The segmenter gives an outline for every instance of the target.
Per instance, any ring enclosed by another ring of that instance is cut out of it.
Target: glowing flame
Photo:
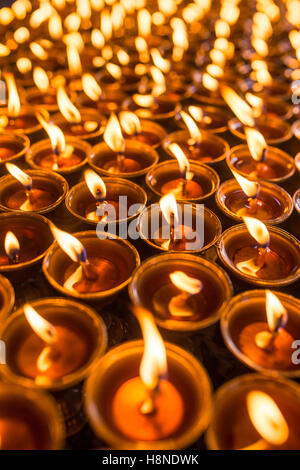
[[[108,63],[106,66],[107,71],[109,72],[111,76],[117,80],[119,80],[120,79],[122,75],[122,71],[120,67],[117,65],[112,63]]]
[[[248,126],[253,127],[255,123],[254,120],[252,110],[250,107],[234,90],[227,86],[221,86],[221,92],[222,96],[225,101],[234,113],[243,124]]]
[[[226,57],[224,53],[221,51],[217,49],[212,49],[210,52],[210,58],[214,64],[215,64],[221,67],[222,69],[224,66],[226,61]]]
[[[81,116],[79,110],[75,107],[66,93],[63,87],[59,87],[57,91],[57,100],[60,111],[65,118],[68,122],[77,123],[81,122]]]
[[[186,178],[189,179],[188,174],[189,176],[190,170],[190,164],[186,156],[183,151],[179,146],[179,145],[175,143],[171,143],[168,147],[177,160],[178,162],[181,174],[186,174]]]
[[[259,161],[262,159],[264,152],[267,148],[267,145],[265,140],[263,136],[260,132],[255,129],[250,128],[246,128],[245,130],[245,134],[247,139],[247,143],[252,157],[254,160]]]
[[[85,181],[90,191],[97,201],[103,200],[106,196],[106,187],[104,182],[101,177],[91,170],[86,170],[84,174]]]
[[[155,84],[153,87],[152,91],[152,95],[157,97],[158,96],[164,93],[166,89],[166,85],[165,78],[162,72],[157,67],[153,66],[150,67],[150,72],[153,80]]]
[[[241,187],[244,193],[250,198],[254,198],[257,194],[259,189],[259,185],[257,182],[253,182],[248,180],[234,171],[232,171],[233,174],[235,178]]]
[[[4,57],[9,55],[11,51],[10,51],[9,47],[1,43],[0,44],[0,57]]]
[[[79,75],[82,73],[82,69],[80,57],[78,50],[75,46],[68,45],[67,48],[67,57],[69,70],[72,76],[73,75]]]
[[[263,246],[267,246],[269,242],[270,238],[269,232],[265,224],[259,220],[251,217],[243,217],[243,219],[250,234],[259,244]]]
[[[48,90],[49,86],[49,81],[48,76],[44,69],[41,69],[43,68],[37,66],[37,67],[34,68],[33,73],[33,79],[35,84],[41,92],[45,93]]]
[[[270,290],[266,290],[266,308],[267,318],[268,324],[270,331],[275,331],[280,319],[280,324],[285,324],[287,320],[287,311],[280,301],[278,297],[273,293]]]
[[[134,135],[141,132],[141,125],[140,121],[138,117],[135,113],[127,111],[123,111],[119,113],[120,124],[126,133],[126,134],[130,135]]]
[[[13,74],[9,73],[5,73],[4,76],[7,85],[8,93],[8,115],[11,117],[17,117],[20,113],[21,106],[20,104],[20,100],[15,81]]]
[[[20,249],[20,245],[18,240],[14,233],[10,231],[8,231],[5,237],[4,244],[5,252],[10,259],[15,260],[19,253]]]
[[[259,117],[262,113],[263,107],[263,99],[249,92],[247,93],[246,93],[245,97],[248,102],[254,109],[254,113],[255,117]]]
[[[170,61],[162,57],[158,49],[154,48],[150,50],[150,53],[155,66],[163,72],[166,73],[168,73],[170,69]]]
[[[176,201],[176,199],[173,193],[168,193],[160,199],[159,204],[164,217],[170,225],[171,223],[171,215],[173,215],[176,222],[178,222],[178,211]]]
[[[251,42],[253,47],[256,51],[261,57],[266,57],[269,53],[269,49],[267,43],[261,38],[255,37],[254,39],[253,37]]]
[[[225,75],[224,74],[223,68],[215,64],[209,64],[206,68],[206,69],[209,74],[210,75],[215,78],[221,78]]]
[[[196,294],[200,292],[202,288],[202,282],[199,280],[191,277],[181,271],[176,271],[172,273],[171,273],[169,277],[170,277],[172,283],[180,290],[192,295]]]
[[[117,51],[117,57],[121,65],[128,65],[130,61],[130,58],[126,51],[125,51],[122,49],[121,49]]]
[[[201,122],[203,119],[204,114],[203,109],[197,106],[190,105],[188,108],[188,110],[193,119],[197,121],[197,122]]]
[[[219,87],[219,82],[208,73],[206,72],[204,72],[202,78],[202,83],[204,87],[205,88],[211,91],[216,91]]]
[[[109,10],[106,8],[101,12],[100,19],[100,28],[103,35],[107,41],[111,38],[112,34],[112,23]]]
[[[285,443],[289,436],[289,429],[286,421],[275,401],[267,394],[261,391],[250,391],[247,396],[247,407],[250,419],[257,432],[269,443],[273,445],[279,446]]]
[[[109,148],[115,152],[124,152],[125,148],[125,140],[122,135],[121,128],[118,119],[114,113],[112,113],[107,123],[103,136],[104,140],[109,147]]]
[[[38,43],[36,42],[32,42],[29,46],[32,52],[38,59],[43,60],[47,60],[48,56],[48,54],[46,50]]]
[[[220,19],[216,21],[215,26],[215,32],[217,37],[226,37],[226,38],[230,36],[230,27],[228,23],[225,21]]]
[[[42,114],[37,113],[37,117],[40,123],[43,127],[47,133],[50,139],[53,150],[62,153],[65,151],[66,147],[65,139],[63,133],[59,127],[53,124],[46,121],[45,120],[41,115]]]
[[[85,93],[91,100],[96,101],[101,97],[102,91],[101,87],[100,87],[95,78],[93,75],[87,73],[82,76],[82,84],[83,90]]]
[[[49,322],[39,315],[37,311],[29,304],[24,304],[24,313],[27,320],[29,324],[35,333],[44,341],[48,344],[53,344],[57,338],[57,334],[54,326]]]
[[[143,37],[136,37],[135,41],[135,45],[137,50],[139,54],[140,61],[144,63],[147,63],[149,60],[148,48],[147,43]]]
[[[79,27],[80,27],[81,19],[79,15],[75,12],[71,12],[65,19],[64,24],[66,28],[69,32],[78,31]]]
[[[191,116],[189,116],[186,112],[182,111],[181,110],[180,114],[187,127],[192,139],[196,142],[198,142],[198,143],[202,141],[201,131],[199,129],[197,125]]]
[[[17,59],[16,65],[20,73],[25,74],[31,71],[32,67],[32,63],[31,63],[30,59],[24,57],[20,57],[22,58]]]
[[[21,44],[29,39],[30,35],[29,29],[23,26],[19,28],[14,32],[14,39],[20,44]]]
[[[99,29],[93,29],[91,35],[91,40],[92,44],[96,49],[100,49],[104,47],[105,43],[105,39],[103,35]]]
[[[25,188],[30,189],[32,186],[32,178],[15,165],[11,163],[6,163],[6,167],[10,174],[20,182]]]
[[[58,14],[53,14],[49,20],[48,26],[49,30],[49,33],[52,39],[59,39],[63,36],[63,32],[61,18]]]
[[[134,102],[139,106],[148,108],[152,106],[154,102],[154,97],[151,95],[134,94],[133,97]]]
[[[77,263],[86,261],[86,253],[85,248],[79,240],[70,234],[59,229],[51,223],[51,230],[56,241],[60,247],[73,261]]]
[[[144,341],[144,351],[140,367],[140,376],[142,381],[147,389],[153,390],[158,386],[160,379],[166,376],[167,372],[167,360],[165,347],[162,339],[150,312],[139,307],[134,307],[134,312],[137,317],[141,327]]]
[[[257,82],[264,86],[268,86],[272,84],[272,78],[268,70],[264,69],[261,69],[256,72],[256,78]]]
[[[151,33],[151,15],[147,9],[142,9],[138,11],[137,19],[138,25],[138,31],[140,36],[148,37]]]

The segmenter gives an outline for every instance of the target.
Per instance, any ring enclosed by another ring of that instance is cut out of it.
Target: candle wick
[[[123,152],[118,152],[117,157],[117,166],[119,171],[122,172],[124,168],[124,162],[125,156]]]
[[[158,385],[155,389],[149,390],[148,388],[147,393],[148,395],[141,405],[140,410],[140,412],[144,415],[152,415],[156,412],[155,401],[155,396],[157,393],[159,388]]]
[[[13,264],[17,264],[19,262],[20,258],[20,256],[19,249],[14,249],[10,250],[10,251],[8,256],[11,261]]]

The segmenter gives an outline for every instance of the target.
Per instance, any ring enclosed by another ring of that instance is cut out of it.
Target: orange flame
[[[130,135],[134,135],[141,132],[141,125],[140,121],[138,117],[135,113],[127,111],[123,111],[119,113],[119,117],[120,123],[126,134]]]
[[[75,262],[86,261],[86,254],[85,249],[81,242],[76,238],[70,234],[59,229],[51,223],[51,230],[56,241],[62,250]]]
[[[180,114],[187,127],[192,139],[196,142],[200,143],[202,140],[201,132],[197,125],[191,116],[189,116],[186,112],[182,111],[181,110]]]
[[[152,106],[154,102],[154,97],[151,95],[134,94],[133,97],[134,102],[139,106],[148,108]]]
[[[246,225],[247,229],[250,234],[260,245],[264,246],[268,245],[270,238],[269,232],[265,224],[259,220],[251,217],[243,217],[243,219]]]
[[[90,191],[97,201],[98,200],[103,200],[106,196],[106,187],[104,182],[101,177],[91,170],[86,170],[84,174],[85,181]]]
[[[67,48],[67,57],[69,70],[71,75],[79,75],[82,73],[82,69],[80,57],[78,50],[75,46],[68,45]]]
[[[109,147],[109,148],[115,152],[124,152],[125,148],[125,140],[122,135],[121,128],[118,119],[114,113],[112,113],[107,123],[103,136],[104,140]]]
[[[14,258],[14,253],[18,253],[20,249],[20,245],[18,240],[14,233],[10,231],[8,231],[5,237],[4,244],[5,252],[9,258]]]
[[[204,113],[201,107],[192,105],[191,104],[188,108],[188,110],[190,114],[195,121],[200,122],[203,120],[204,114]]]
[[[267,394],[261,391],[256,390],[248,393],[247,398],[247,407],[250,419],[257,432],[262,436],[262,438],[272,445],[279,446],[285,443],[289,436],[289,430],[288,425],[276,402]]]
[[[103,35],[99,29],[93,29],[91,33],[91,40],[92,44],[96,49],[100,49],[104,47],[105,43],[105,39]]]
[[[154,48],[150,50],[150,53],[155,66],[162,72],[167,73],[169,72],[170,68],[170,61],[162,57],[158,49],[156,48]]]
[[[47,133],[50,139],[52,147],[54,151],[59,151],[59,153],[63,153],[66,149],[66,145],[64,135],[60,128],[54,124],[47,122],[38,112],[37,117],[40,123],[43,127]]]
[[[203,286],[201,281],[195,278],[193,278],[181,271],[175,271],[169,275],[171,281],[176,287],[182,291],[192,295],[196,294],[200,292]]]
[[[25,188],[30,189],[32,186],[32,178],[15,165],[11,163],[6,163],[6,167],[9,173],[21,183]]]
[[[246,93],[245,97],[249,104],[254,108],[253,112],[255,116],[255,117],[259,117],[262,113],[263,107],[263,99],[249,92],[247,93]]]
[[[50,18],[48,23],[49,33],[52,39],[60,39],[63,35],[63,30],[62,26],[61,17],[57,14],[53,14]]]
[[[278,297],[273,293],[270,290],[266,290],[266,308],[267,318],[268,324],[270,331],[274,331],[276,328],[278,320],[281,319],[281,323],[285,324],[287,320],[287,311],[280,301]]]
[[[41,68],[41,67],[35,66],[33,72],[33,79],[35,84],[41,92],[45,93],[48,90],[49,86],[49,81],[48,76],[44,69]]]
[[[252,158],[257,161],[261,161],[264,152],[267,148],[267,144],[263,136],[260,132],[255,129],[249,128],[245,128],[245,133],[248,145]]]
[[[120,67],[120,66],[117,65],[112,63],[107,63],[106,66],[107,71],[109,72],[111,76],[117,80],[119,80],[120,79],[122,75],[122,71]]]
[[[126,51],[122,49],[119,49],[117,52],[117,57],[121,65],[128,65],[130,61],[130,58]]]
[[[11,117],[17,117],[20,113],[21,108],[19,95],[17,89],[15,81],[13,74],[9,73],[5,73],[4,76],[7,85],[8,91],[8,115]]]
[[[223,68],[215,64],[210,64],[206,67],[206,71],[210,74],[209,75],[215,78],[221,78],[225,75],[224,74]]]
[[[160,199],[159,203],[161,211],[162,211],[163,215],[169,224],[171,224],[171,216],[173,213],[174,219],[177,223],[178,221],[178,211],[176,201],[176,199],[173,193],[168,193]]]
[[[254,198],[257,194],[259,189],[259,185],[257,182],[253,182],[248,180],[234,171],[232,171],[233,174],[235,178],[241,187],[244,193],[250,198]]]
[[[85,93],[91,100],[96,101],[101,97],[102,91],[102,90],[98,83],[93,75],[86,73],[82,76],[82,84],[83,90]]]
[[[161,378],[166,376],[167,372],[167,360],[165,347],[161,336],[149,311],[146,310],[139,307],[134,307],[134,312],[137,317],[141,327],[144,341],[144,351],[140,367],[140,377],[145,386],[149,390],[154,390],[158,385]]]
[[[81,122],[81,116],[79,111],[71,101],[67,94],[62,86],[60,86],[57,90],[57,100],[60,111],[65,118],[68,122],[77,123]]]
[[[189,161],[183,151],[179,146],[179,145],[175,143],[171,143],[168,147],[177,160],[178,162],[181,174],[186,174],[187,178],[189,180],[188,176],[190,172],[190,165]]]
[[[48,54],[46,50],[38,43],[36,42],[32,42],[29,46],[32,52],[38,59],[43,60],[47,60],[48,56]]]
[[[211,91],[216,91],[219,87],[219,82],[208,73],[206,72],[204,72],[202,78],[202,83],[204,87],[205,88]]]
[[[223,98],[228,105],[241,122],[245,125],[252,127],[255,125],[252,110],[248,104],[231,88],[223,85],[221,88],[221,93]]]
[[[137,19],[138,25],[138,31],[140,36],[148,37],[151,33],[151,24],[152,20],[151,19],[151,15],[148,10],[144,8],[138,11]]]
[[[54,344],[57,339],[57,333],[55,327],[41,316],[38,313],[31,305],[25,303],[24,308],[24,313],[27,320],[29,324],[33,330],[45,343],[50,344]]]
[[[264,86],[268,86],[272,84],[272,77],[268,71],[269,70],[263,69],[261,69],[256,72],[256,78],[257,82]]]
[[[32,63],[29,58],[24,57],[20,57],[22,58],[17,59],[16,65],[20,73],[25,74],[31,71],[32,67]]]

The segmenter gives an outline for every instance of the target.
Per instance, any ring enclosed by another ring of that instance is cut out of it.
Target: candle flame
[[[111,19],[109,10],[106,8],[101,12],[100,19],[100,28],[102,33],[106,40],[107,41],[111,38],[112,34],[112,21]]]
[[[60,39],[63,35],[63,31],[61,17],[57,14],[53,14],[50,18],[48,23],[49,33],[52,39],[56,39],[56,40]]]
[[[17,89],[15,80],[13,74],[9,73],[5,73],[4,76],[6,83],[8,91],[8,115],[11,117],[17,117],[20,113],[21,107],[19,95]]]
[[[243,124],[248,126],[253,127],[255,123],[254,122],[253,113],[251,107],[231,88],[227,86],[223,85],[221,88],[221,93],[223,98],[233,112]]]
[[[102,91],[102,90],[98,83],[93,75],[86,73],[82,76],[82,84],[83,90],[85,93],[91,100],[96,101],[101,97]]]
[[[209,64],[206,68],[206,69],[209,74],[210,75],[215,78],[221,78],[224,76],[224,72],[223,68],[215,64]]]
[[[43,60],[47,60],[48,56],[48,54],[46,50],[38,43],[36,42],[32,42],[29,46],[32,52],[38,59]]]
[[[138,94],[134,94],[133,97],[134,102],[139,106],[147,108],[153,106],[154,100],[154,96],[150,95],[151,94],[146,95]]]
[[[262,246],[266,246],[269,244],[270,238],[269,232],[265,224],[261,221],[255,218],[249,217],[243,217],[243,219],[246,225],[248,231],[253,238]]]
[[[202,140],[201,132],[196,123],[191,116],[189,116],[186,112],[182,111],[181,110],[180,114],[183,120],[186,125],[191,136],[191,137],[195,142],[200,143]]]
[[[29,58],[25,57],[21,57],[17,60],[16,64],[18,69],[20,73],[25,74],[31,71],[32,67],[32,63]]]
[[[168,147],[177,160],[178,162],[181,174],[185,174],[188,180],[188,176],[190,173],[190,165],[189,161],[183,151],[179,146],[179,145],[175,143],[171,143]]]
[[[103,136],[104,140],[111,150],[115,152],[124,152],[125,148],[125,140],[122,135],[121,128],[118,119],[114,113],[112,113],[107,123]]]
[[[157,328],[150,312],[140,307],[133,307],[134,312],[137,317],[141,327],[144,341],[144,351],[140,367],[140,377],[145,386],[149,390],[154,390],[159,385],[159,381],[167,375],[167,361],[166,352],[163,340]]]
[[[54,237],[56,241],[60,247],[73,261],[77,263],[86,261],[86,252],[85,248],[82,244],[77,238],[70,234],[59,229],[51,223],[51,230]]]
[[[85,181],[90,191],[97,201],[102,200],[106,197],[106,187],[104,182],[101,177],[91,170],[85,170],[84,175]]]
[[[250,198],[255,198],[257,195],[259,188],[259,184],[256,182],[250,181],[245,178],[234,171],[232,171],[233,174],[235,178],[241,187],[244,193]]]
[[[201,107],[192,105],[191,104],[188,108],[188,110],[190,114],[195,121],[200,122],[203,120],[204,114],[204,113]]]
[[[24,304],[24,313],[27,320],[29,324],[35,333],[46,343],[50,345],[54,343],[57,339],[57,333],[55,327],[51,323],[46,320],[40,315],[38,313],[30,304]]]
[[[274,293],[269,290],[266,290],[266,307],[267,319],[269,328],[272,332],[276,330],[279,324],[281,326],[285,325],[287,321],[287,311],[279,299]]]
[[[269,70],[263,69],[261,69],[256,72],[256,78],[257,82],[264,86],[268,86],[272,84],[272,77],[268,71]]]
[[[229,24],[225,21],[221,19],[218,19],[215,24],[215,29],[216,37],[226,37],[226,38],[230,36],[230,28]]]
[[[7,256],[11,259],[15,259],[15,255],[16,253],[18,254],[20,250],[20,245],[18,240],[14,233],[10,231],[8,231],[5,237],[4,244],[5,252]]]
[[[142,36],[146,37],[150,35],[151,33],[151,23],[152,21],[150,12],[146,9],[144,8],[140,10],[139,9],[137,17],[138,29],[139,35]]]
[[[33,71],[33,79],[35,84],[41,92],[46,93],[49,87],[49,81],[48,76],[44,69],[40,67],[36,66]]]
[[[150,51],[151,56],[154,64],[161,72],[168,73],[170,69],[170,61],[162,57],[158,49],[156,48],[152,48]]]
[[[75,46],[69,45],[67,47],[67,57],[69,70],[71,75],[81,75],[82,71],[82,69],[80,57],[78,49]]]
[[[73,103],[72,103],[65,90],[61,85],[57,90],[57,102],[61,113],[65,118],[67,121],[73,123],[77,123],[81,122],[81,116],[79,111]]]
[[[253,113],[255,117],[259,117],[262,113],[263,107],[263,99],[249,92],[247,93],[246,93],[245,97],[248,102],[254,109],[253,108]]]
[[[93,29],[91,35],[91,40],[92,44],[96,49],[100,49],[104,47],[105,43],[105,39],[102,33],[99,29]]]
[[[161,95],[162,94],[166,91],[166,83],[165,78],[162,72],[156,67],[151,65],[150,70],[150,71],[154,84],[152,91],[152,95],[156,97]]]
[[[6,163],[6,168],[11,175],[15,178],[27,189],[31,189],[32,185],[32,178],[15,165],[11,163]]]
[[[0,43],[0,57],[4,57],[8,56],[11,52],[10,48],[4,44]]]
[[[276,402],[267,394],[261,391],[254,390],[248,393],[247,398],[247,407],[250,419],[257,432],[269,443],[276,446],[283,445],[287,440],[289,436],[289,430],[288,425]]]
[[[196,294],[200,292],[203,286],[202,282],[199,280],[195,278],[193,278],[181,271],[175,271],[169,275],[171,282],[180,290],[192,295]]]
[[[119,117],[120,123],[126,134],[130,135],[134,135],[141,132],[141,125],[140,121],[138,117],[135,113],[127,111],[123,111],[119,113]]]
[[[53,124],[48,122],[44,119],[40,113],[37,113],[37,117],[40,123],[43,127],[47,133],[50,139],[53,150],[58,152],[61,153],[65,152],[66,148],[65,138],[63,133],[59,127]]]
[[[178,211],[176,201],[176,199],[173,193],[168,193],[160,199],[159,204],[164,217],[167,220],[168,224],[171,224],[171,214],[173,214],[174,218],[175,221],[178,222]]]
[[[126,51],[122,49],[119,49],[117,52],[117,57],[121,65],[128,65],[130,61],[130,58]]]
[[[207,72],[204,72],[202,78],[202,83],[204,87],[205,88],[211,91],[216,91],[219,87],[219,82]]]
[[[122,71],[120,67],[116,64],[112,63],[107,63],[106,66],[106,68],[110,75],[117,80],[119,80],[120,79],[122,75]]]
[[[245,128],[245,133],[249,150],[253,159],[257,161],[261,161],[262,158],[265,150],[267,149],[267,144],[263,136],[260,132],[255,129],[250,128],[246,127],[248,128]]]

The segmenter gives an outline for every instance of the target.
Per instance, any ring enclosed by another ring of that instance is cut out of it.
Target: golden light
[[[153,81],[154,81],[154,85],[152,89],[152,95],[156,97],[161,95],[162,94],[166,91],[166,83],[165,78],[162,72],[157,67],[153,66],[150,67],[150,71]]]
[[[70,234],[59,229],[51,223],[50,227],[53,235],[57,243],[60,247],[74,262],[78,263],[86,261],[86,252],[84,247],[80,241],[76,238]]]
[[[50,139],[52,147],[52,149],[60,154],[64,153],[66,149],[66,145],[64,135],[60,128],[57,126],[53,124],[48,122],[43,118],[41,114],[37,113],[37,117],[40,123],[43,127],[47,133]]]
[[[284,417],[274,399],[267,394],[261,391],[254,390],[248,393],[247,398],[247,407],[250,419],[256,430],[265,441],[275,446],[283,445],[287,440],[289,436],[289,430],[288,425]]]
[[[258,54],[262,57],[266,57],[269,53],[269,49],[267,44],[265,40],[261,38],[252,38],[252,40],[251,42],[253,47]]]
[[[148,62],[150,58],[149,55],[148,50],[148,46],[146,40],[142,37],[138,36],[140,37],[136,37],[135,42],[135,46],[139,54],[139,58],[141,62],[146,63]]]
[[[93,29],[91,33],[91,40],[92,44],[96,49],[100,49],[104,47],[105,43],[105,39],[102,33],[99,29]]]
[[[111,63],[107,63],[106,65],[106,69],[112,77],[118,80],[121,78],[122,74],[122,69],[116,64]]]
[[[80,75],[82,72],[82,67],[79,53],[78,49],[74,46],[68,45],[67,48],[67,53],[68,67],[71,75],[75,76],[76,75]]]
[[[37,87],[41,92],[46,93],[49,87],[49,81],[48,76],[44,69],[38,66],[35,66],[33,72],[33,78],[34,82]]]
[[[132,97],[134,102],[139,106],[147,108],[153,106],[154,100],[154,96],[150,95],[151,94],[146,95],[138,94],[134,94]]]
[[[25,57],[20,57],[22,58],[17,59],[16,64],[18,69],[20,73],[25,74],[30,72],[32,68],[32,63],[29,58]]]
[[[225,85],[222,85],[221,90],[221,94],[224,100],[228,105],[237,117],[243,124],[248,126],[253,127],[255,123],[254,121],[253,114],[251,107],[231,88]]]
[[[77,123],[81,122],[81,116],[79,111],[76,107],[71,101],[63,87],[59,87],[57,90],[57,100],[58,106],[62,115],[64,116],[67,121],[73,123]]]
[[[72,12],[74,13],[71,13],[66,17],[64,21],[64,25],[69,32],[73,32],[78,31],[81,23],[81,17],[76,12]]]
[[[232,172],[235,178],[239,184],[243,191],[249,198],[252,198],[256,197],[259,189],[259,184],[256,182],[250,181],[244,177],[232,170]]]
[[[14,19],[14,14],[12,9],[5,7],[4,7],[0,9],[0,24],[6,26],[11,23]]]
[[[144,8],[139,10],[137,15],[138,31],[139,36],[143,36],[146,37],[150,35],[151,33],[151,22],[152,20],[150,12],[146,9]]]
[[[225,21],[221,19],[218,19],[215,24],[215,33],[217,37],[223,37],[228,38],[230,35],[230,28],[229,24]]]
[[[202,84],[204,87],[205,88],[211,91],[215,91],[218,90],[219,86],[219,82],[208,73],[206,72],[204,72],[202,76]]]
[[[267,148],[267,144],[263,136],[260,132],[255,129],[250,128],[246,127],[248,128],[245,128],[245,133],[250,153],[253,159],[257,161],[261,161],[263,157],[264,152]]]
[[[10,231],[9,230],[6,234],[4,242],[4,247],[6,255],[15,263],[18,259],[20,249],[20,245],[18,240],[14,233]]]
[[[188,108],[188,110],[190,114],[195,121],[200,122],[202,121],[204,117],[204,113],[201,107],[192,105],[191,104]]]
[[[293,30],[289,32],[289,39],[294,49],[296,49],[300,48],[300,31],[294,30]]]
[[[102,94],[102,90],[100,86],[93,75],[86,73],[82,76],[82,85],[84,93],[92,100],[94,101],[98,101],[99,100]]]
[[[104,141],[105,141],[109,148],[115,152],[120,153],[124,152],[125,148],[125,140],[123,137],[120,125],[118,119],[114,113],[112,113],[107,123],[103,136]]]
[[[181,111],[180,114],[184,122],[187,127],[191,137],[195,142],[199,143],[202,141],[202,137],[201,132],[196,123],[191,116],[188,115],[185,111]]]
[[[117,57],[120,64],[126,66],[124,65],[128,65],[130,61],[130,58],[126,51],[122,49],[119,49],[117,52]]]
[[[38,28],[38,27],[50,17],[53,12],[53,7],[47,2],[45,2],[41,4],[39,8],[34,11],[31,15],[29,22],[30,26],[34,29]]]
[[[172,0],[158,0],[158,7],[161,13],[162,13],[167,16],[171,16],[175,14],[177,9],[177,2],[175,2]]]
[[[59,39],[63,36],[63,30],[62,26],[61,17],[57,14],[55,14],[50,17],[48,25],[49,33],[51,38],[54,39],[58,40]]]
[[[226,58],[225,54],[221,51],[217,49],[212,49],[209,54],[211,61],[215,64],[222,68],[224,68],[225,62],[226,62]]]
[[[191,277],[181,271],[175,271],[169,275],[170,279],[174,286],[175,286],[182,291],[192,295],[194,295],[200,292],[202,288],[203,285],[201,281],[197,279]]]
[[[243,217],[243,220],[246,225],[248,231],[251,236],[256,240],[258,244],[262,246],[266,246],[269,244],[270,238],[269,232],[265,224],[261,221],[255,218],[249,217]]]
[[[178,212],[175,195],[172,193],[168,193],[160,199],[159,203],[162,213],[168,224],[171,224],[171,217],[174,216],[174,220],[178,223]]]
[[[17,166],[14,164],[10,163],[6,163],[6,168],[10,174],[22,184],[26,189],[30,189],[32,186],[32,178],[24,172]]]
[[[154,390],[158,385],[160,380],[167,375],[167,360],[165,347],[163,341],[150,312],[140,307],[133,307],[133,310],[140,324],[144,341],[144,351],[140,366],[140,376],[142,381],[147,389]]]
[[[140,121],[138,117],[135,113],[127,111],[123,111],[119,113],[119,117],[120,123],[126,134],[131,135],[136,135],[136,134],[141,132],[141,125]]]
[[[171,65],[169,60],[163,58],[157,48],[152,48],[150,51],[151,56],[154,64],[161,72],[168,73]]]
[[[112,36],[112,23],[109,10],[106,8],[101,12],[100,19],[100,29],[106,41],[108,41]]]
[[[76,3],[77,8],[77,12],[82,19],[84,20],[88,20],[91,16],[91,10],[90,1],[88,0],[77,0]]]
[[[0,57],[4,57],[9,55],[11,51],[10,48],[5,45],[1,43],[0,44]]]
[[[55,327],[49,322],[40,315],[38,313],[30,304],[24,304],[24,313],[27,320],[29,324],[33,330],[44,342],[48,344],[54,344],[57,340],[57,333]]]
[[[221,9],[220,14],[220,18],[225,21],[231,25],[235,24],[236,23],[238,19],[240,14],[240,10],[237,6],[232,3],[227,2]]]
[[[186,179],[191,179],[189,178],[190,170],[190,165],[189,161],[183,151],[179,146],[179,145],[175,143],[171,143],[168,147],[177,160],[179,166],[180,172],[180,173],[185,175]]]
[[[253,113],[255,117],[259,117],[262,113],[263,109],[263,99],[249,92],[247,92],[245,96],[246,99],[248,103],[252,106],[253,110]]]
[[[8,113],[9,117],[17,117],[20,113],[21,107],[20,100],[15,81],[13,74],[9,73],[8,73],[3,74],[3,75],[5,79],[7,87],[8,93]]]
[[[47,52],[39,43],[35,42],[31,42],[29,45],[30,48],[32,53],[39,59],[42,60],[47,60],[48,56],[48,54]]]
[[[102,58],[106,61],[108,61],[112,59],[114,53],[112,47],[109,45],[107,45],[103,47],[101,52],[102,54]]]
[[[84,173],[84,178],[87,185],[91,193],[97,201],[101,201],[102,200],[106,197],[106,187],[104,182],[100,176],[93,171],[88,169]]]
[[[105,1],[103,0],[91,0],[91,6],[93,10],[98,12],[102,10],[105,4]]]
[[[285,324],[287,320],[287,311],[279,299],[274,293],[269,290],[266,290],[266,309],[268,325],[270,331],[275,331],[279,323],[281,324]]]
[[[21,44],[27,41],[30,37],[30,33],[27,27],[21,26],[23,27],[19,27],[14,33],[14,38],[17,43]]]
[[[209,74],[210,75],[215,78],[221,78],[224,76],[224,72],[222,68],[215,64],[209,64],[206,68],[206,70]]]
[[[256,72],[256,79],[258,83],[264,86],[268,86],[272,84],[272,77],[268,71],[269,70],[263,69],[261,69]]]
[[[23,20],[25,19],[27,14],[27,10],[24,2],[20,0],[16,0],[12,5],[12,9],[14,13],[16,18],[19,20]]]

